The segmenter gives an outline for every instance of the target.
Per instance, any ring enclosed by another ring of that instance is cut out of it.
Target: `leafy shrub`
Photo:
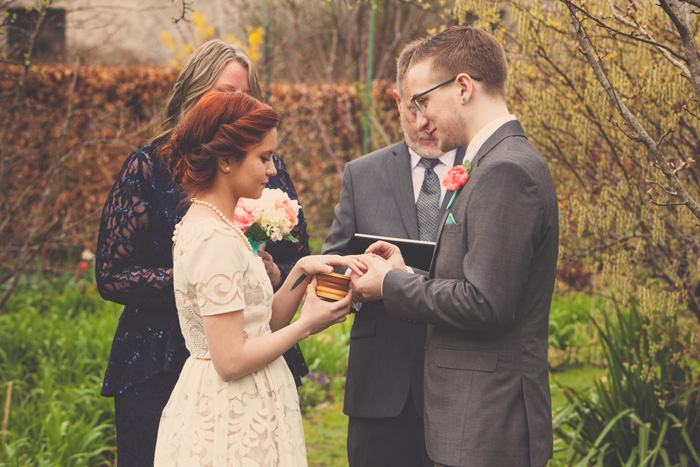
[[[334,378],[327,376],[324,372],[320,371],[310,371],[304,380],[302,385],[299,389],[299,400],[302,414],[306,413],[311,409],[328,400],[331,396],[329,392],[331,383]]]
[[[596,336],[595,328],[589,319],[589,315],[598,316],[601,312],[595,303],[595,299],[582,293],[573,293],[564,295],[554,295],[550,311],[548,336],[549,348],[549,363],[551,371],[558,371],[566,368],[583,364],[596,364],[602,362],[601,349]]]
[[[80,280],[77,285],[73,277],[63,276],[57,279],[46,280],[33,276],[21,280],[16,291],[7,303],[7,311],[0,315],[0,399],[4,405],[9,381],[13,383],[6,443],[0,449],[0,465],[16,466],[55,465],[88,466],[112,465],[114,457],[114,447],[116,443],[112,400],[100,396],[102,377],[121,306],[103,301],[98,294]]]
[[[608,367],[606,375],[596,380],[592,390],[579,392],[571,389],[565,392],[569,405],[556,415],[555,432],[568,443],[566,465],[586,466],[593,465],[609,467],[620,466],[677,466],[700,465],[700,384],[696,365],[689,359],[686,346],[691,342],[694,331],[693,326],[684,327],[677,315],[660,313],[642,314],[635,306],[626,313],[615,304],[614,320],[603,313],[603,325],[593,321],[602,342],[603,351]]]
[[[321,371],[335,382],[339,381],[344,385],[349,353],[349,336],[352,323],[353,315],[348,315],[349,317],[347,321],[332,326],[318,334],[312,335],[300,342],[300,346],[305,357],[308,366],[311,372]]]

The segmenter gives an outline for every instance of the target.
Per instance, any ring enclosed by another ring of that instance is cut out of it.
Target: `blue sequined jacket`
[[[104,299],[125,305],[115,334],[101,395],[114,396],[147,381],[156,374],[163,372],[179,373],[189,355],[179,325],[174,298],[172,275],[172,234],[175,226],[186,212],[190,204],[181,188],[175,184],[165,165],[154,154],[154,148],[147,145],[135,151],[127,158],[103,208],[96,254],[96,278],[98,290]],[[269,244],[266,249],[274,258],[284,280],[298,259],[310,253],[305,218],[300,211],[298,224],[292,232],[299,240],[298,244],[282,241]],[[298,197],[282,159],[275,157],[277,175],[269,179],[268,188],[281,188],[294,199]],[[309,372],[297,345],[284,356],[298,384],[301,376]]]

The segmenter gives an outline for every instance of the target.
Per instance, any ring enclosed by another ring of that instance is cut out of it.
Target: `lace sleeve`
[[[196,303],[202,317],[236,311],[245,309],[246,303],[244,297],[243,277],[246,263],[241,245],[241,240],[237,240],[236,235],[231,229],[214,219],[201,219],[196,221],[192,221],[184,227],[186,232],[179,234],[175,250],[182,262],[176,266],[178,274],[183,273],[186,277],[185,293],[194,290]],[[177,285],[178,291],[184,286],[183,282],[178,278]],[[180,240],[184,234],[189,240],[180,245]]]
[[[300,209],[297,226],[291,231],[292,235],[298,239],[299,243],[294,243],[284,240],[271,243],[267,245],[266,250],[273,258],[280,270],[281,274],[281,283],[283,283],[293,267],[299,259],[310,254],[309,241],[309,236],[306,229],[307,223],[302,209]],[[281,189],[288,194],[290,198],[298,200],[298,196],[285,165],[281,157],[275,156],[275,165],[278,173],[268,181],[268,188],[277,188]]]
[[[126,159],[118,178],[108,196],[103,209],[99,231],[96,255],[96,281],[99,292],[104,299],[122,304],[137,305],[147,303],[174,303],[174,294],[172,284],[172,267],[154,267],[146,265],[146,252],[148,248],[151,187],[149,182],[152,175],[152,157],[147,151],[137,150]]]

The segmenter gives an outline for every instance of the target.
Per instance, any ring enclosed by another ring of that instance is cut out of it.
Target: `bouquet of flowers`
[[[287,240],[295,243],[299,241],[289,233],[297,225],[300,206],[296,200],[292,200],[286,193],[279,189],[269,189],[265,188],[260,199],[240,198],[234,214],[234,222],[245,234],[252,247],[255,254],[265,242],[272,241]]]

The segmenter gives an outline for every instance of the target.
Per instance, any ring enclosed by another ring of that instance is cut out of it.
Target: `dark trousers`
[[[349,417],[347,446],[348,450],[349,467],[432,467],[433,463],[428,458],[425,446],[423,419],[416,411],[412,395],[410,393],[403,410],[397,417],[385,418],[365,418]]]
[[[115,396],[115,411],[117,438],[117,455],[118,467],[152,467],[159,424],[162,412],[170,397],[178,378],[178,374],[160,373],[147,382],[133,388],[120,395]]]

